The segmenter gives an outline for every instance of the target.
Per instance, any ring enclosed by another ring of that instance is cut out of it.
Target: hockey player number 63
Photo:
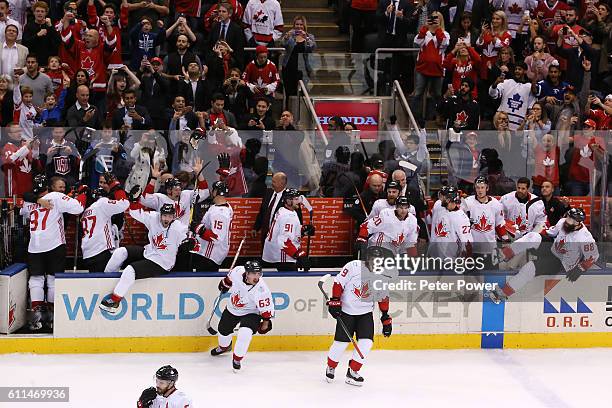
[[[259,300],[259,307],[261,308],[265,307],[270,306],[270,298],[266,298],[266,299]]]
[[[83,232],[84,235],[89,234],[89,238],[91,238],[93,234],[96,224],[96,216],[90,216],[88,217],[84,217],[81,221],[82,228]]]
[[[46,230],[46,223],[50,210],[46,208],[38,208],[38,209],[30,213],[30,226],[31,231],[36,231],[40,224],[40,230]],[[42,219],[39,225],[39,219],[40,215],[38,214],[42,214]]]

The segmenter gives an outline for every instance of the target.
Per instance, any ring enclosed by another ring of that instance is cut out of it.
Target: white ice
[[[180,371],[177,387],[191,396],[196,408],[211,407],[337,407],[341,408],[372,407],[518,407],[523,408],[546,407],[595,407],[610,406],[609,391],[612,349],[547,349],[541,350],[466,350],[373,351],[361,371],[365,379],[365,386],[358,388],[343,383],[349,356],[348,350],[339,366],[335,383],[327,384],[324,379],[326,352],[251,352],[243,361],[243,371],[237,375],[232,372],[230,355],[212,357],[206,353],[148,354],[29,355],[20,354],[0,355],[1,378],[0,386],[70,386],[70,403],[29,404],[25,403],[14,404],[0,403],[0,407],[14,408],[69,407],[87,408],[134,407],[142,390],[152,384],[154,372],[162,365],[171,364]]]

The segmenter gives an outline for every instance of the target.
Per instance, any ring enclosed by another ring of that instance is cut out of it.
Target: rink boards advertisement
[[[4,270],[0,271],[0,333],[5,334],[10,334],[16,331],[24,325],[26,321],[27,298],[25,295],[27,292],[27,270],[23,264],[15,264]]]
[[[117,313],[113,315],[98,308],[100,301],[112,291],[117,281],[116,277],[92,277],[88,274],[61,274],[56,280],[54,333],[56,337],[138,337],[161,336],[208,336],[205,326],[218,292],[217,286],[221,276],[192,276],[197,274],[181,273],[179,277],[167,277],[137,281],[121,304]],[[465,302],[453,301],[455,294],[451,291],[434,294],[403,292],[391,292],[392,301],[389,312],[394,320],[394,333],[412,333],[443,334],[479,332],[481,325],[481,303],[468,298]],[[265,279],[271,291],[276,312],[273,322],[273,331],[276,336],[328,335],[335,330],[335,320],[329,316],[323,297],[317,285],[320,276],[308,276],[283,273],[270,273]],[[214,327],[229,298],[226,293],[222,298],[213,323]],[[380,321],[375,317],[376,331],[381,332]],[[332,278],[326,284],[327,292],[331,290]]]

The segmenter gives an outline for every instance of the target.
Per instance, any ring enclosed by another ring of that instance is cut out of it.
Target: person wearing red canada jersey
[[[508,30],[508,22],[506,14],[502,11],[495,11],[492,16],[490,26],[487,22],[483,22],[481,34],[476,42],[476,46],[480,49],[482,54],[480,66],[480,78],[486,80],[488,77],[488,70],[494,65],[497,60],[499,50],[504,47],[509,47],[512,40],[512,36]]]
[[[551,29],[555,23],[555,19],[560,17],[562,12],[564,13],[571,8],[566,2],[558,0],[539,0],[538,4],[534,11],[536,17],[543,25],[546,30]]]
[[[121,30],[127,28],[129,8],[127,0],[121,0],[119,20],[116,18],[116,6],[110,2],[103,4],[103,15],[98,17],[96,7],[93,0],[89,0],[87,7],[88,20],[90,27],[97,29],[99,33],[101,41],[105,41],[107,36],[107,28],[110,22],[116,41],[116,45],[108,60],[108,69],[120,69],[123,65],[122,54]]]
[[[102,187],[88,191],[86,208],[81,217],[82,239],[81,244],[84,266],[91,272],[99,272],[104,271],[113,251],[116,247],[113,237],[112,217],[117,214],[121,214],[130,207],[126,193],[121,187],[115,176],[108,172],[103,175],[109,190],[108,194]]]
[[[434,101],[438,101],[441,96],[441,88],[444,75],[443,60],[445,51],[449,44],[450,40],[450,34],[444,30],[444,19],[441,13],[437,12],[433,12],[428,18],[427,25],[422,26],[414,40],[414,45],[420,48],[417,59],[415,77],[415,89],[413,95],[416,109],[413,109],[420,118],[422,115],[421,102],[428,85],[430,86],[429,91]]]
[[[222,181],[218,181],[212,184],[211,195],[213,203],[205,213],[200,224],[195,228],[196,242],[194,248],[191,252],[189,259],[192,268],[197,271],[216,272],[227,256],[230,244],[230,229],[233,217],[233,209],[226,199],[229,189],[226,183]]]
[[[131,202],[130,207],[130,216],[143,224],[147,228],[149,242],[144,248],[135,246],[117,248],[113,253],[106,267],[105,272],[118,272],[125,261],[130,264],[122,271],[120,279],[111,294],[104,297],[99,306],[101,310],[114,314],[118,311],[121,301],[134,283],[136,279],[143,279],[165,275],[173,268],[179,248],[183,244],[189,244],[187,240],[187,226],[179,222],[175,222],[176,216],[175,207],[171,204],[163,204],[158,212],[154,211],[147,212],[143,211],[143,207],[137,202]]]
[[[273,46],[275,42],[281,39],[284,22],[280,4],[278,0],[250,0],[246,5],[242,20],[244,28],[244,32],[248,46],[256,46],[260,45],[269,46]]]
[[[85,194],[79,194],[78,199],[73,199],[60,192],[49,192],[47,178],[43,175],[36,175],[33,182],[33,191],[36,198],[46,200],[50,203],[46,208],[37,203],[24,201],[20,214],[25,217],[29,218],[30,228],[30,238],[28,246],[28,270],[30,275],[28,284],[31,302],[31,313],[29,319],[29,329],[35,331],[40,330],[43,325],[43,312],[48,311],[45,317],[45,325],[49,324],[52,328],[54,296],[55,292],[55,274],[65,270],[66,254],[66,243],[63,213],[74,214],[79,214],[84,210]],[[47,308],[44,307],[45,299],[45,283],[47,288],[46,296]]]
[[[274,97],[275,91],[280,83],[280,79],[276,65],[268,59],[268,48],[262,45],[258,45],[255,52],[256,56],[254,60],[248,63],[243,73],[242,78],[250,92],[251,96],[249,105],[254,106],[257,98],[264,97],[270,100]]]
[[[565,17],[558,23],[557,23],[550,28],[549,39],[557,43],[560,36],[562,35],[562,43],[560,46],[565,49],[571,49],[579,45],[575,35],[567,35],[569,30],[576,34],[578,34],[585,29],[577,23],[578,19],[578,13],[576,9],[571,6],[565,13]],[[565,72],[568,68],[567,59],[559,57],[558,59],[561,70]],[[575,81],[576,77],[571,79]]]
[[[374,265],[382,258],[388,258],[393,256],[390,251],[380,247],[374,246],[368,248],[365,261],[355,260],[346,264],[340,273],[335,276],[330,299],[327,303],[330,315],[337,320],[334,340],[328,352],[326,371],[326,380],[331,383],[335,377],[335,370],[343,353],[351,340],[349,336],[355,335],[361,355],[355,350],[349,363],[345,382],[351,385],[358,386],[363,385],[364,380],[359,372],[373,344],[374,330],[374,321],[373,316],[374,302],[378,300],[378,305],[381,312],[382,333],[386,338],[392,335],[392,320],[388,313],[389,307],[389,297],[383,293],[375,293],[374,274]],[[339,321],[344,324],[348,332],[348,337]]]
[[[315,228],[312,224],[302,225],[299,217],[297,211],[299,209],[301,200],[300,193],[295,189],[290,188],[283,191],[281,198],[282,205],[276,213],[270,225],[269,231],[264,243],[263,254],[262,259],[264,263],[280,271],[295,271],[299,266],[305,270],[309,269],[309,262],[308,255],[301,245],[301,237],[304,235],[313,236],[315,232]]]
[[[497,199],[488,195],[489,186],[486,176],[478,176],[474,182],[475,194],[467,197],[461,204],[461,208],[466,214],[470,220],[471,226],[471,232],[473,239],[473,253],[478,255],[482,259],[487,270],[493,267],[492,255],[495,250],[498,237],[506,242],[510,238],[506,229],[506,222],[503,216],[503,208]]]
[[[450,186],[444,190],[444,194],[439,207],[434,206],[435,212],[432,218],[435,222],[431,227],[431,243],[428,254],[432,257],[447,258],[468,257],[472,255],[473,237],[470,230],[471,226],[470,221],[466,214],[460,210],[461,198],[458,188]]]
[[[479,71],[481,60],[479,53],[474,48],[469,46],[461,39],[459,39],[454,48],[446,57],[444,61],[444,67],[452,73],[452,79],[451,83],[454,90],[459,90],[462,82],[464,78],[470,78],[474,86],[472,87],[471,94],[472,98],[476,99],[478,95],[477,84],[479,76]]]
[[[221,317],[218,327],[218,346],[211,350],[211,355],[216,356],[231,351],[233,329],[240,324],[234,349],[232,363],[234,372],[238,372],[241,368],[241,363],[247,352],[254,333],[265,334],[272,330],[272,319],[274,315],[274,304],[270,290],[262,277],[262,267],[258,260],[246,261],[245,266],[239,266],[230,270],[227,276],[220,281],[218,287],[222,294],[229,292],[229,302]]]
[[[78,7],[76,1],[66,1],[63,6],[64,16],[55,25],[56,31],[61,35],[64,28],[64,21],[68,21],[70,29],[74,38],[82,41],[85,31],[87,30],[87,26],[86,22],[78,18],[77,19]],[[74,54],[70,52],[69,48],[60,38],[59,56],[62,62],[68,64],[70,68],[73,72],[76,72],[80,66],[80,62]]]
[[[597,130],[608,130],[612,128],[612,94],[608,94],[602,104],[601,99],[591,94],[588,98],[585,112],[589,119],[594,120]]]
[[[370,246],[380,246],[389,249],[395,254],[402,252],[406,252],[411,256],[416,256],[416,245],[419,230],[416,218],[410,211],[411,206],[407,197],[401,196],[396,199],[394,207],[382,210],[379,215],[363,223],[360,228],[357,241],[360,246],[362,251],[365,250],[366,243]]]
[[[21,130],[18,124],[12,122],[8,124],[7,133],[7,141],[2,148],[1,167],[4,174],[4,188],[5,196],[11,197],[14,195],[21,196],[32,189],[32,173],[33,165],[38,163],[40,141],[37,139],[32,140]]]
[[[582,208],[571,208],[558,222],[554,227],[544,229],[540,232],[530,232],[510,245],[498,250],[499,261],[507,261],[519,254],[531,249],[536,249],[537,260],[532,260],[522,266],[517,274],[509,278],[504,286],[495,290],[488,292],[487,296],[495,303],[500,303],[520,290],[529,282],[537,276],[548,275],[565,274],[568,282],[574,282],[583,274],[592,267],[599,257],[597,244],[584,223],[586,215]]]
[[[149,387],[143,391],[137,403],[137,408],[193,408],[192,399],[185,393],[176,388],[176,383],[178,380],[178,370],[170,365],[166,365],[157,370],[155,376],[155,387]]]
[[[91,79],[91,84],[92,94],[90,99],[94,105],[103,106],[105,101],[107,84],[108,80],[107,73],[107,67],[109,63],[109,59],[116,47],[117,41],[113,27],[109,19],[104,20],[107,35],[102,40],[98,31],[94,29],[86,30],[83,36],[83,40],[76,38],[70,26],[70,21],[65,15],[62,21],[62,28],[61,33],[62,41],[69,54],[76,59],[77,63],[71,67],[75,72],[79,69],[83,69],[87,71]]]
[[[154,190],[157,178],[161,176],[161,172],[158,165],[151,167],[151,179],[145,188],[142,195],[139,200],[142,205],[157,211],[165,204],[170,204],[174,206],[177,220],[188,227],[190,220],[190,208],[192,200],[197,191],[193,190],[183,190],[180,181],[174,177],[166,180],[163,186],[164,193],[154,193]],[[194,172],[198,174],[197,187],[200,192],[197,196],[200,201],[204,200],[209,197],[208,185],[204,177],[200,172],[203,166],[202,159],[196,159],[193,168]]]

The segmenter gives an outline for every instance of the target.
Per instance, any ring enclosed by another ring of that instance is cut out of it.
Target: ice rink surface
[[[365,386],[358,388],[343,383],[350,354],[347,350],[337,370],[336,383],[328,384],[324,379],[326,352],[251,352],[243,361],[243,371],[237,375],[232,372],[230,354],[212,358],[208,353],[152,354],[0,355],[2,378],[0,386],[70,386],[70,403],[0,403],[0,407],[23,408],[65,407],[86,408],[134,407],[142,390],[153,384],[154,373],[162,365],[171,364],[180,371],[177,387],[192,397],[194,407],[322,407],[326,406],[347,407],[495,407],[533,408],[538,407],[597,407],[610,406],[610,368],[612,364],[612,349],[546,349],[542,350],[457,350],[373,351],[361,371],[365,379]]]

